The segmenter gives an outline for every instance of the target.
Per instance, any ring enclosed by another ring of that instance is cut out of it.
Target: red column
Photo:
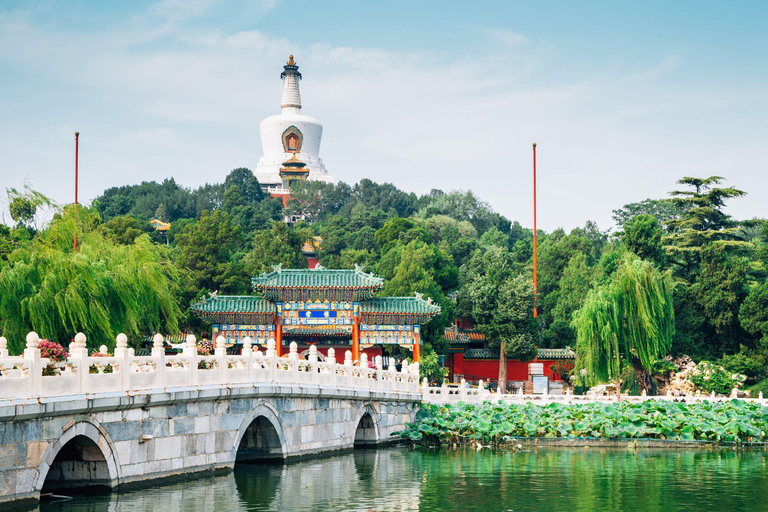
[[[352,356],[353,362],[359,361],[359,320],[356,315],[353,320],[353,327],[352,350]]]
[[[415,336],[413,350],[413,362],[418,362],[420,357],[420,335],[417,331],[414,335]]]
[[[276,334],[275,338],[276,342],[276,353],[277,357],[282,357],[283,353],[282,334],[282,319],[281,315],[277,315],[276,320]]]

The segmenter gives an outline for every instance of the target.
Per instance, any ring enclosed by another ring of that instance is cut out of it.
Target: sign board
[[[532,376],[533,392],[535,394],[543,394],[548,393],[549,387],[549,376],[535,375]]]

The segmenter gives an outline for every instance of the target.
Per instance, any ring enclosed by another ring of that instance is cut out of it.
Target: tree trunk
[[[498,384],[498,388],[501,393],[506,393],[507,371],[507,357],[504,350],[503,343],[500,348],[499,369]]]
[[[638,382],[641,392],[645,389],[646,394],[650,394],[652,390],[652,380],[650,374],[647,369],[643,367],[640,361],[637,357],[631,356],[630,360],[637,377]]]

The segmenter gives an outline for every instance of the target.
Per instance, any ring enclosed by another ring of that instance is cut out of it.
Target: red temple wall
[[[455,364],[457,360],[456,356],[461,354],[454,354],[454,362],[453,373],[462,373],[470,378],[479,378],[485,380],[498,380],[499,360],[462,359],[462,372]],[[518,360],[508,360],[507,365],[507,380],[512,381],[521,381],[528,380],[528,366],[529,362],[522,362]],[[543,364],[544,371],[544,375],[551,376],[550,367],[556,360],[540,360],[535,361]],[[552,376],[551,380],[561,380],[556,376]]]

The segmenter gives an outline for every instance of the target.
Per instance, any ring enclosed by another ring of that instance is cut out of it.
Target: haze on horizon
[[[434,188],[470,190],[506,217],[531,227],[531,142],[538,142],[539,227],[572,229],[594,219],[603,230],[612,226],[611,211],[627,203],[666,196],[680,177],[720,175],[749,195],[730,202],[727,212],[739,219],[765,217],[768,200],[768,63],[763,54],[768,45],[768,3],[756,1],[733,3],[699,1],[620,3],[607,1],[571,2],[359,2],[166,0],[123,3],[87,1],[8,1],[0,5],[0,186],[21,188],[25,182],[60,203],[73,201],[74,131],[81,131],[80,198],[88,202],[110,187],[170,178],[187,187],[222,181],[233,167],[255,168],[261,153],[258,122],[280,110],[280,73],[288,54],[294,54],[302,72],[303,112],[325,125],[320,155],[334,178],[352,184],[365,177],[423,195]]]

